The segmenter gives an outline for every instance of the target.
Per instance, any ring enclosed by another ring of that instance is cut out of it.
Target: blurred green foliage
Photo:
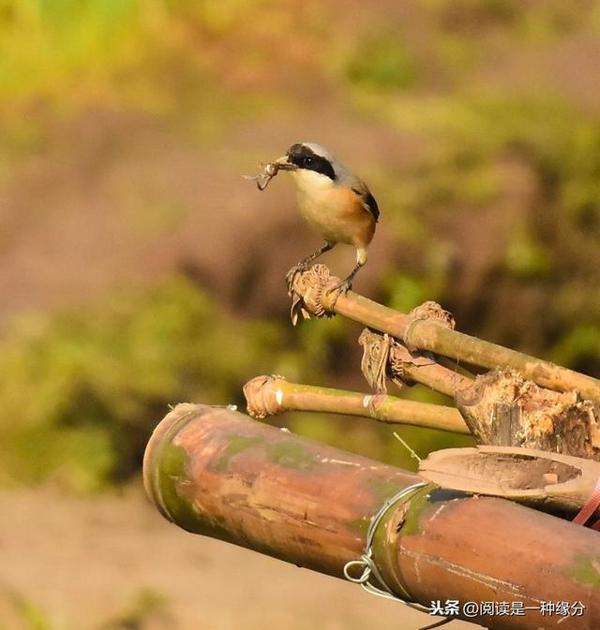
[[[170,615],[168,599],[161,593],[149,588],[142,588],[138,591],[134,592],[130,602],[124,603],[121,611],[112,615],[108,619],[92,626],[98,630],[140,630],[156,625],[160,627],[171,626],[172,619]],[[0,620],[0,629],[5,630],[12,630],[16,627],[20,630],[64,630],[73,626],[66,626],[64,620],[59,621],[47,612],[27,595],[15,591],[1,592],[3,602],[10,613],[9,625],[5,625],[6,619]]]
[[[0,111],[14,124],[20,124],[16,116],[22,107],[42,102],[50,105],[57,112],[67,116],[83,106],[108,106],[140,108],[147,112],[164,112],[185,106],[191,93],[195,98],[208,87],[207,81],[219,72],[210,48],[230,31],[243,27],[244,21],[257,10],[273,4],[272,0],[221,0],[218,4],[207,0],[0,0]],[[205,46],[198,47],[197,36],[205,40]],[[213,97],[205,99],[205,106],[212,101]],[[218,85],[212,84],[211,91],[218,90]],[[219,99],[221,107],[227,99]]]
[[[18,616],[22,620],[24,627],[28,630],[53,630],[53,625],[48,616],[41,608],[26,597],[19,594],[12,594],[12,599],[14,607]]]
[[[413,86],[417,80],[415,62],[411,57],[409,49],[400,40],[397,33],[389,33],[368,37],[359,42],[347,61],[345,70],[349,80],[363,88],[380,88],[384,89],[397,88],[401,89]]]
[[[115,296],[100,305],[79,311],[17,321],[0,349],[0,372],[5,375],[0,384],[0,396],[3,412],[0,422],[2,475],[33,482],[51,478],[65,480],[75,488],[92,489],[126,475],[139,466],[143,445],[154,422],[167,411],[167,404],[190,400],[218,403],[240,402],[241,384],[251,375],[272,368],[270,347],[280,344],[280,336],[274,325],[262,322],[241,322],[219,310],[204,293],[183,278],[177,278],[153,289]]]
[[[597,322],[600,317],[600,297],[597,284],[600,260],[600,118],[595,114],[584,114],[573,107],[550,97],[518,99],[497,95],[478,99],[457,97],[427,104],[390,104],[389,108],[393,123],[403,129],[410,128],[431,138],[430,150],[406,177],[405,210],[421,217],[427,226],[447,226],[454,220],[452,214],[468,207],[472,230],[481,230],[478,213],[502,206],[504,196],[513,188],[513,204],[520,204],[504,241],[497,244],[505,253],[495,259],[491,256],[487,274],[502,276],[515,287],[515,293],[528,287],[544,290],[546,300],[533,315],[548,317],[548,309],[557,319],[536,322],[544,342],[529,348],[540,353],[551,340],[557,326],[567,330],[575,321]],[[447,283],[444,291],[438,293],[443,302],[452,303],[453,284]],[[527,339],[516,340],[521,347],[528,347]],[[429,240],[429,247],[439,247],[439,242]],[[551,294],[544,288],[552,280]],[[424,278],[424,288],[431,282]]]
[[[567,334],[562,337],[558,343],[553,349],[553,358],[557,363],[565,365],[579,365],[586,371],[593,372],[596,368],[600,354],[600,324],[596,323],[586,324],[578,324],[571,328]]]
[[[165,620],[164,624],[158,623],[159,626],[165,625],[167,626],[171,625],[167,609],[168,605],[167,598],[162,594],[151,589],[142,589],[134,598],[130,605],[121,613],[109,621],[100,625],[98,630],[142,630],[147,627],[152,625],[152,620]]]
[[[152,51],[152,47],[143,43],[160,25],[160,2],[129,0],[98,0],[94,2],[75,0],[1,0],[0,5],[0,27],[2,31],[0,42],[0,88],[3,96],[9,95],[12,102],[51,95],[60,98],[60,102],[65,105],[90,88],[94,90],[111,81],[115,73],[128,71],[143,63]]]

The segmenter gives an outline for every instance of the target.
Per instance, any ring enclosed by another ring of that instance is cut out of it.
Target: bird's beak
[[[277,168],[279,170],[285,170],[292,171],[298,169],[297,165],[294,164],[288,160],[288,156],[284,155],[274,161],[273,163]]]

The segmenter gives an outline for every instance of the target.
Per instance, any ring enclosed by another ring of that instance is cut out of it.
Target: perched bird
[[[324,147],[313,143],[293,144],[285,155],[274,162],[275,168],[290,172],[296,184],[299,209],[306,222],[325,239],[323,246],[300,262],[288,273],[288,278],[292,277],[296,271],[306,269],[311,262],[340,243],[350,244],[357,249],[356,264],[348,277],[335,287],[345,292],[351,288],[353,279],[358,271],[367,262],[367,249],[374,235],[379,215],[379,209],[375,199],[364,182],[353,174],[330,154]]]

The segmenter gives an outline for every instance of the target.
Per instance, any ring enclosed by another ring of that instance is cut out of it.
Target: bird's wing
[[[365,209],[373,216],[376,222],[378,221],[380,213],[377,202],[365,183],[360,180],[358,180],[352,184],[352,190],[359,196]]]

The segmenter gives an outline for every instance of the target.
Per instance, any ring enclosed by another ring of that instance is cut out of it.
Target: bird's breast
[[[332,185],[298,188],[298,200],[300,212],[309,225],[323,236],[326,240],[357,245],[369,244],[374,230],[374,222],[371,216],[364,208],[359,196],[349,188]]]

